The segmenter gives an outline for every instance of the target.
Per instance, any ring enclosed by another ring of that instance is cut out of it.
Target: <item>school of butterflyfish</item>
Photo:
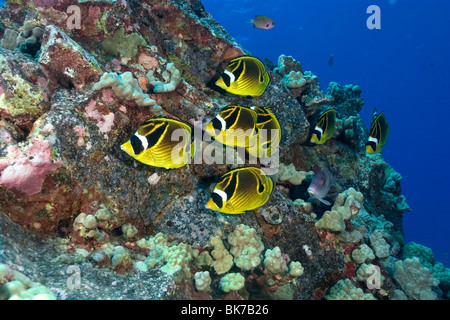
[[[228,105],[221,109],[215,117],[204,126],[204,131],[221,144],[235,148],[244,148],[249,155],[262,159],[273,156],[277,151],[281,140],[281,130],[280,125],[273,111],[267,106],[250,106]],[[121,149],[138,161],[151,166],[172,169],[183,167],[195,156],[195,142],[192,136],[192,130],[191,126],[181,121],[165,117],[149,118],[142,124],[126,143],[121,145]],[[233,214],[240,214],[257,208],[266,204],[273,190],[273,180],[259,168],[250,166],[232,170],[222,175],[216,184],[205,207],[222,213]],[[249,56],[241,56],[230,61],[214,85],[232,94],[249,97],[257,97],[262,95],[270,82],[270,77],[263,63],[255,57]],[[336,109],[329,108],[318,114],[316,122],[311,134],[310,143],[320,145],[332,138],[335,132],[336,114]],[[366,145],[366,152],[371,154],[379,153],[386,142],[389,128],[383,112],[379,114],[374,109],[369,135]]]

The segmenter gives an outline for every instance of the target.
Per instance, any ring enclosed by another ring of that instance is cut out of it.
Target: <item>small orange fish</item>
[[[256,14],[255,19],[251,19],[250,22],[254,24],[252,25],[256,28],[268,30],[273,28],[275,25],[274,21],[270,18],[266,16],[258,15],[257,16]]]

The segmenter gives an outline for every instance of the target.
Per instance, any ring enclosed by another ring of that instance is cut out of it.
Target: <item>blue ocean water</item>
[[[325,0],[306,1],[294,0],[261,1],[257,0],[203,0],[204,7],[242,46],[261,59],[267,57],[276,63],[281,54],[290,55],[302,63],[303,69],[312,71],[319,79],[322,90],[326,91],[329,82],[334,81],[342,85],[349,84],[360,84],[365,104],[360,114],[368,128],[374,106],[379,111],[384,111],[391,128],[387,144],[382,151],[383,158],[403,176],[402,191],[413,212],[404,214],[404,227],[406,242],[413,241],[431,248],[437,260],[450,268],[449,246],[450,242],[450,213],[446,205],[450,189],[449,147],[446,141],[450,133],[447,118],[450,114],[448,95],[448,77],[450,73],[450,44],[448,40],[450,2],[446,0],[421,1],[417,0],[393,0],[375,1],[347,0],[343,1]],[[371,15],[365,12],[370,5],[377,5],[381,11],[381,29],[368,30],[366,22]],[[275,27],[270,30],[256,29],[248,22],[256,15],[267,15],[275,21]],[[333,66],[328,65],[329,55],[333,55]]]

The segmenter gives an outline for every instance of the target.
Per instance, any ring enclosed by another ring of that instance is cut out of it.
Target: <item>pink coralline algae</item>
[[[21,151],[17,146],[12,146],[8,148],[8,158],[0,160],[0,184],[8,188],[14,188],[28,195],[32,195],[40,192],[44,181],[48,174],[62,166],[62,160],[52,161],[51,151],[52,149],[49,141],[33,138],[32,143],[25,151]]]
[[[85,110],[87,116],[92,119],[97,120],[97,126],[101,132],[105,134],[109,132],[111,129],[114,122],[114,113],[110,112],[109,113],[105,115],[100,112],[96,107],[96,105],[95,101],[91,101],[88,105]]]
[[[96,24],[99,16],[100,11],[101,11],[100,7],[92,6],[90,8],[89,6],[88,12],[89,18],[90,16],[94,24]]]

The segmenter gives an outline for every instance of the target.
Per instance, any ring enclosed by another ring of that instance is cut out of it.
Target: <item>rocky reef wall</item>
[[[15,281],[10,262],[22,259],[29,277],[47,285],[47,295],[59,298],[106,298],[88,290],[64,289],[44,261],[56,261],[60,266],[77,265],[82,270],[105,268],[91,274],[89,282],[102,287],[102,271],[121,288],[133,287],[125,293],[109,292],[113,298],[146,299],[220,299],[227,298],[320,299],[337,293],[329,289],[341,280],[350,279],[360,290],[343,283],[341,290],[358,297],[395,298],[401,287],[385,268],[403,247],[402,213],[410,210],[401,191],[401,176],[378,155],[366,155],[364,147],[368,132],[358,114],[364,104],[359,86],[330,83],[327,92],[322,91],[314,74],[301,68],[301,64],[291,57],[281,56],[277,64],[267,65],[271,81],[264,94],[257,98],[238,97],[215,90],[212,85],[230,59],[250,53],[238,44],[204,9],[200,1],[85,1],[21,0],[8,2],[0,11],[2,47],[0,51],[0,174],[1,256],[6,266],[0,284]],[[262,208],[240,215],[226,215],[204,208],[216,178],[230,169],[231,165],[198,163],[174,170],[146,166],[130,157],[119,148],[147,118],[162,115],[193,124],[208,122],[223,107],[230,104],[269,106],[276,115],[282,129],[280,168],[273,177],[276,187],[268,203]],[[308,202],[307,189],[314,165],[331,170],[336,182],[327,197],[335,204],[331,208],[318,202]],[[334,137],[322,146],[308,143],[316,115],[331,105],[337,110],[337,128]],[[384,288],[368,290],[355,272],[366,263],[372,262],[383,269]],[[158,297],[136,288],[135,281],[143,281],[151,286],[165,286],[166,295]],[[233,236],[240,232],[244,246],[233,251]],[[32,246],[46,252],[39,257],[27,249]],[[377,254],[379,245],[387,250],[387,254]],[[39,272],[34,272],[30,265],[39,266]]]

